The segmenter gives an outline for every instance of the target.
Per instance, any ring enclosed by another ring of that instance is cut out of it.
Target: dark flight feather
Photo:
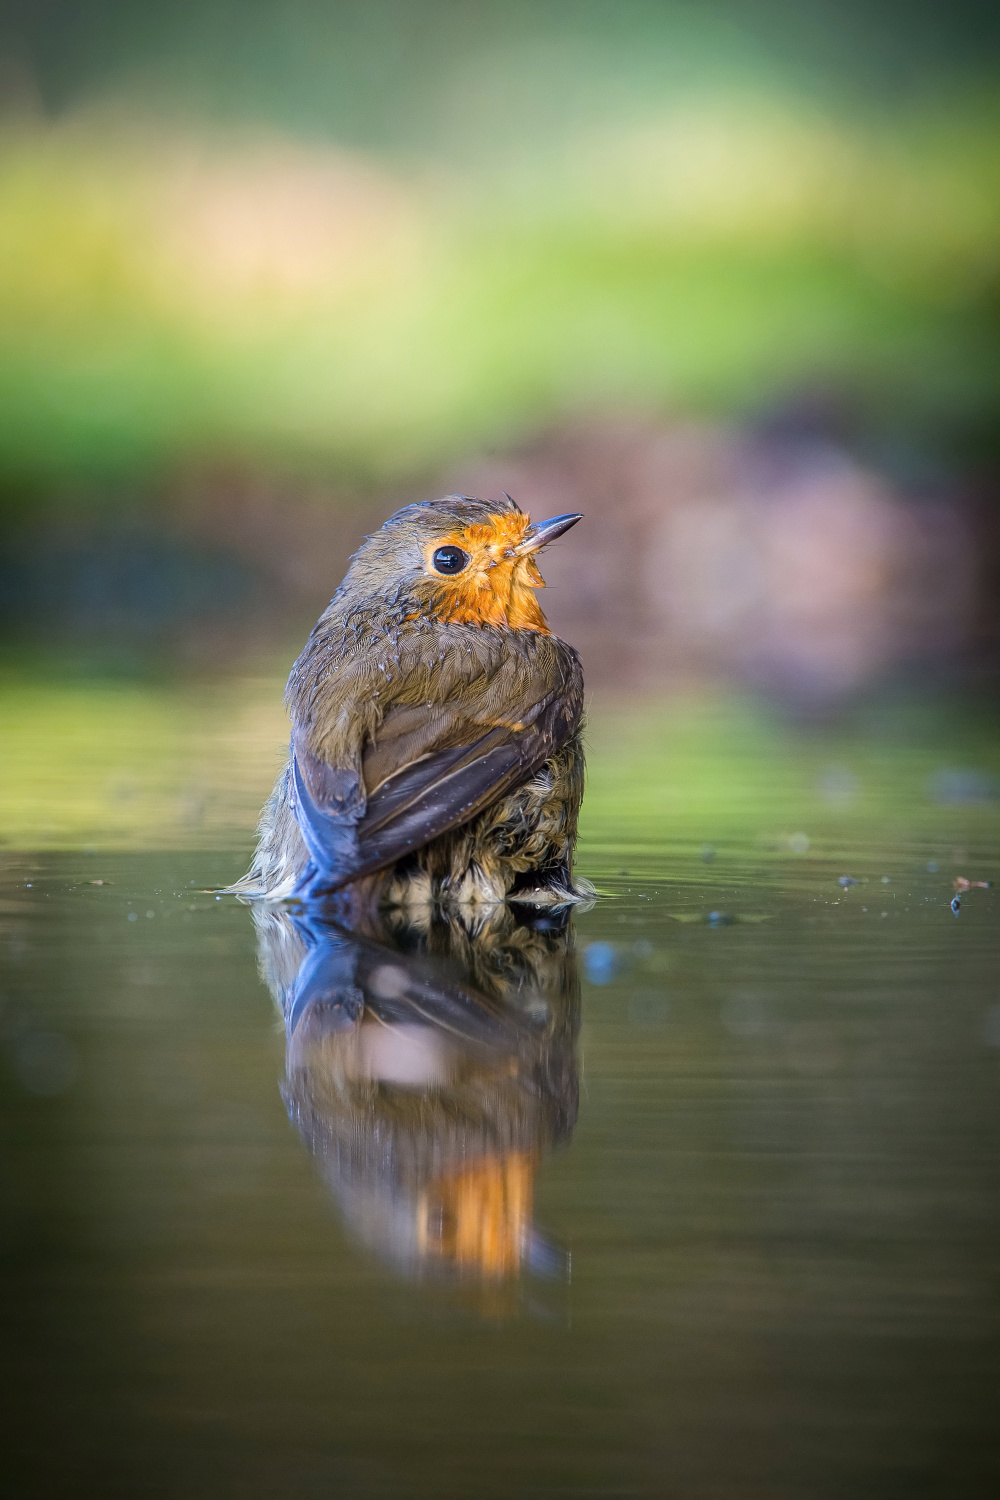
[[[483,809],[540,769],[579,727],[580,695],[548,692],[513,724],[500,723],[486,730],[469,713],[468,705],[410,705],[392,710],[366,749],[362,763],[366,791],[363,795],[356,773],[332,767],[311,751],[303,734],[294,736],[292,773],[297,816],[315,868],[308,880],[309,897],[325,896],[353,881],[383,869],[442,834],[471,820]]]

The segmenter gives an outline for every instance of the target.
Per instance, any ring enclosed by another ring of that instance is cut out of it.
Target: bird
[[[405,505],[364,541],[292,668],[284,697],[291,719],[290,754],[262,814],[252,869],[232,890],[247,899],[409,905],[442,902],[472,906],[518,900],[557,907],[593,894],[585,882],[573,882],[572,861],[584,781],[582,668],[576,651],[551,631],[536,596],[544,584],[535,560],[539,552],[583,518],[573,511],[536,523],[505,493],[500,501],[457,495]]]

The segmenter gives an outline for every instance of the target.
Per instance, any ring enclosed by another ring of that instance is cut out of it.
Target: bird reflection
[[[286,1071],[281,1090],[289,1115],[319,1165],[355,1235],[381,1256],[409,1273],[437,1272],[488,1281],[514,1277],[525,1270],[560,1276],[568,1263],[533,1225],[533,1188],[538,1164],[548,1148],[570,1136],[577,1115],[578,1089],[575,1048],[580,1000],[568,913],[550,912],[528,919],[503,905],[463,912],[388,910],[368,918],[360,929],[287,908],[255,908],[262,972],[284,1016],[287,1032]]]

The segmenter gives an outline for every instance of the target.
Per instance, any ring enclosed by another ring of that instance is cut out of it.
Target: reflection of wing
[[[428,955],[401,952],[389,943],[356,934],[345,928],[293,916],[287,919],[305,942],[306,951],[295,978],[282,999],[288,1036],[292,1037],[308,1015],[314,1034],[353,1028],[366,1008],[385,1023],[434,1026],[465,1044],[512,1050],[532,1031],[516,1010],[510,1010],[484,992],[459,966]]]
[[[374,739],[365,748],[362,764],[363,793],[356,773],[332,767],[311,751],[303,734],[295,735],[292,771],[297,820],[320,877],[312,882],[311,894],[323,894],[384,868],[443,833],[466,822],[536,772],[577,730],[580,714],[579,694],[561,687],[540,697],[516,721],[498,722],[499,713],[477,717],[472,710],[449,705],[401,706],[388,710]]]

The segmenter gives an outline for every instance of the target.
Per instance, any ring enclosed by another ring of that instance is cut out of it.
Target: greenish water
[[[368,1051],[314,984],[286,1051],[286,1028],[258,972],[258,933],[249,909],[205,892],[242,872],[244,848],[6,852],[0,865],[5,1415],[9,1494],[215,1496],[994,1496],[1000,1479],[998,1237],[1000,1230],[1000,1007],[996,881],[1000,875],[994,737],[952,715],[793,735],[734,707],[708,721],[667,715],[614,750],[613,720],[595,720],[581,867],[603,894],[564,931],[506,928],[475,940],[395,930],[347,950]],[[324,949],[268,934],[271,970],[292,994],[297,960]],[[995,883],[967,891],[952,912],[955,877]],[[472,1220],[481,1237],[465,1256],[454,1248]]]

